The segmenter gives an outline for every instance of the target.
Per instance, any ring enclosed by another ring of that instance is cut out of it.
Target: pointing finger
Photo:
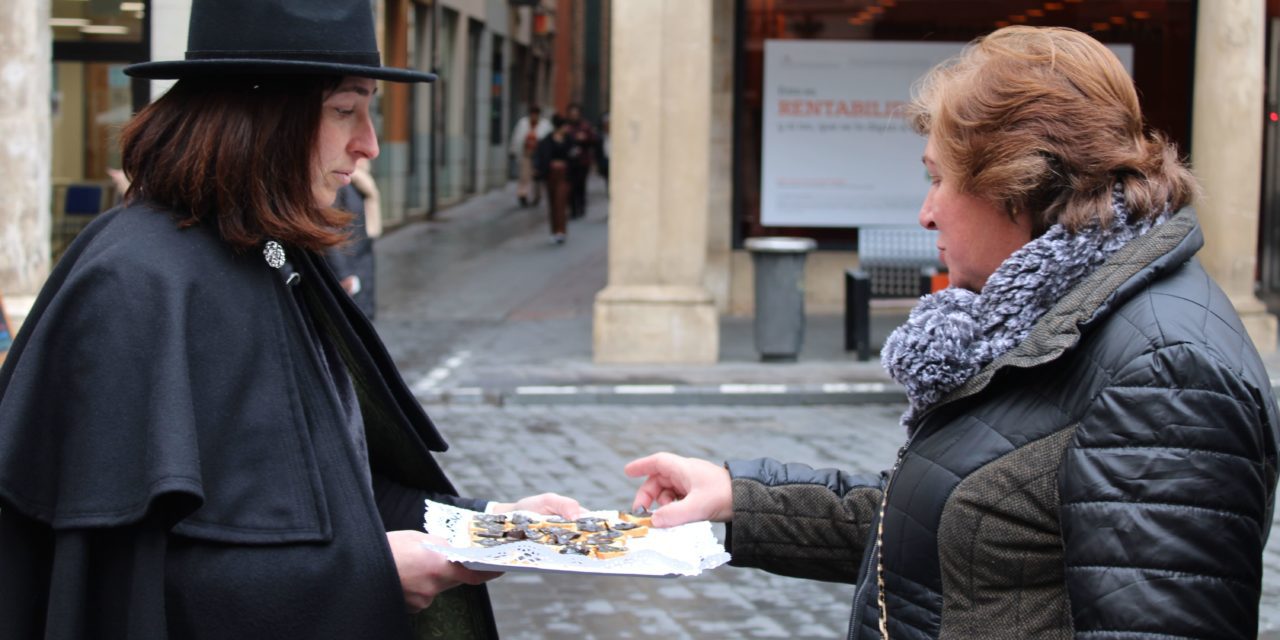
[[[630,477],[635,477],[652,475],[666,471],[666,465],[670,463],[672,458],[677,457],[672,454],[665,452],[659,452],[645,457],[634,460],[624,466],[624,473]]]

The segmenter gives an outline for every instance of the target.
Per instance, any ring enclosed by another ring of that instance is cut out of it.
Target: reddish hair
[[[1176,148],[1159,133],[1146,130],[1134,84],[1117,58],[1097,40],[1070,28],[1005,27],[975,41],[956,57],[931,70],[917,86],[910,113],[915,130],[932,137],[942,170],[957,181],[957,189],[994,203],[1013,216],[1030,213],[1037,236],[1056,222],[1073,231],[1094,222],[1109,223],[1112,185],[1121,183],[1127,207],[1136,218],[1147,218],[1188,205],[1199,193],[1195,178],[1179,159]]]
[[[128,198],[144,200],[173,211],[182,227],[205,223],[215,225],[222,239],[241,250],[256,247],[268,239],[317,252],[345,240],[342,230],[352,217],[334,208],[317,206],[313,192],[313,151],[317,140],[323,99],[338,86],[341,78],[324,76],[272,77],[225,76],[181,79],[166,94],[139,112],[121,132],[123,170],[132,180]]]

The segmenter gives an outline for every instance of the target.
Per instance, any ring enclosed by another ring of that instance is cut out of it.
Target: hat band
[[[307,51],[218,50],[214,51],[187,51],[186,60],[243,59],[281,60],[340,63],[376,67],[380,67],[380,55],[376,52],[334,51]]]

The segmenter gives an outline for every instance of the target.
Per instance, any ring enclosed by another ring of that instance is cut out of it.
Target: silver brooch
[[[282,267],[286,261],[286,257],[285,252],[281,244],[274,240],[266,241],[263,251],[263,254],[268,265],[273,268],[278,269]]]

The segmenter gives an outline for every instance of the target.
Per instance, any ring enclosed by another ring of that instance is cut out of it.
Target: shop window
[[[122,195],[107,170],[120,168],[119,133],[123,125],[149,100],[149,83],[126,76],[122,70],[131,63],[149,60],[150,43],[149,0],[137,2],[114,0],[52,0],[50,21],[53,34],[53,61],[51,91],[52,151],[51,244],[55,261],[78,232],[97,214],[117,204]]]
[[[124,63],[59,62],[54,64],[52,109],[53,139],[52,168],[53,246],[55,258],[93,216],[114,204],[122,196],[109,177],[108,169],[120,168],[118,133],[131,116],[133,94],[130,79],[123,74]]]
[[[52,0],[51,25],[55,42],[134,43],[141,43],[145,37],[144,25],[147,7],[146,2],[122,2],[118,0]]]
[[[767,41],[879,42],[936,45],[941,52],[945,42],[958,46],[1008,24],[1067,26],[1087,32],[1103,42],[1129,52],[1131,68],[1150,127],[1163,131],[1185,154],[1189,154],[1195,0],[1062,0],[1058,2],[1007,0],[960,2],[952,0],[848,0],[818,3],[811,0],[737,0],[734,180],[734,245],[740,248],[744,238],[765,235],[796,235],[816,238],[823,249],[851,249],[857,246],[857,230],[852,226],[765,225],[761,214],[764,159],[765,103],[769,88],[765,82]],[[916,208],[902,206],[903,224],[914,224]],[[878,154],[877,148],[850,148],[840,153]],[[873,108],[857,101],[844,104],[850,108]],[[923,199],[926,187],[922,182],[919,197]]]

